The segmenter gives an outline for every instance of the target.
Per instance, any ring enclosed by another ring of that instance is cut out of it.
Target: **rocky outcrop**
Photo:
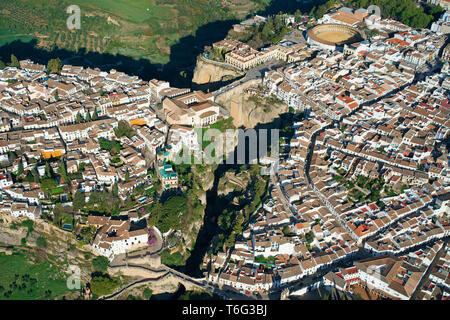
[[[240,191],[245,190],[250,182],[248,172],[244,172],[237,175],[233,172],[226,172],[224,176],[220,178],[219,182],[218,191],[218,196],[225,196],[229,194],[234,191]]]
[[[197,205],[193,210],[197,211],[196,218],[186,222],[184,226],[182,235],[183,241],[183,246],[180,247],[180,253],[186,257],[187,249],[193,248],[199,231],[203,225],[205,210],[207,202],[206,193],[213,187],[214,181],[214,173],[217,168],[217,165],[213,164],[211,165],[201,166],[193,165],[191,167],[193,175],[193,196],[201,202],[201,206]]]
[[[12,218],[8,224],[4,223],[0,225],[0,243],[4,245],[11,245],[20,247],[27,250],[40,250],[45,252],[48,260],[57,265],[64,271],[67,272],[70,265],[80,267],[82,281],[87,282],[93,270],[90,261],[95,255],[89,245],[80,246],[73,234],[62,230],[51,224],[41,219],[34,220],[33,231],[29,235],[26,228],[20,224],[27,219],[23,218]],[[36,243],[38,238],[42,236],[46,239],[47,245],[45,248],[39,248]],[[26,239],[27,248],[22,245],[22,239]],[[12,228],[12,223],[17,227]],[[1,219],[5,220],[5,216]]]
[[[198,85],[219,82],[223,82],[228,81],[235,78],[243,75],[242,73],[232,68],[220,65],[213,62],[208,62],[200,58],[197,60],[197,64],[195,68],[193,77],[192,82]]]
[[[20,245],[21,243],[21,239],[25,237],[27,232],[25,228],[20,228],[16,230],[10,228],[6,226],[1,225],[0,228],[0,244],[9,245]]]
[[[216,170],[217,166],[218,165],[208,165],[207,168],[203,168],[200,172],[198,166],[193,166],[192,169],[194,176],[195,181],[197,182],[200,188],[204,191],[204,195],[199,195],[199,198],[202,203],[202,204],[206,204],[206,191],[208,191],[213,187],[214,179],[214,171]]]
[[[262,97],[262,103],[256,103],[250,94],[246,93],[246,89],[263,84],[261,79],[255,79],[243,83],[230,90],[227,91],[217,96],[216,97],[215,101],[227,109],[230,113],[231,117],[233,117],[233,124],[237,127],[253,128],[257,125],[271,122],[278,118],[280,114],[288,112],[289,108],[285,103],[271,104],[263,101]]]

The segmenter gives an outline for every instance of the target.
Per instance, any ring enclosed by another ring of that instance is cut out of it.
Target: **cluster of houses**
[[[411,30],[411,27],[390,18],[383,18],[378,14],[382,13],[374,11],[371,15],[368,10],[363,8],[357,9],[353,9],[345,7],[341,7],[326,14],[317,22],[323,24],[325,23],[340,24],[356,28],[360,28],[365,27],[376,30],[383,35],[386,35],[393,32]]]
[[[322,109],[325,114],[335,121],[347,116],[360,106],[372,103],[381,97],[394,92],[398,89],[412,83],[417,69],[424,66],[426,62],[435,61],[440,48],[444,46],[447,37],[426,31],[409,31],[411,32],[396,33],[392,38],[360,42],[345,48],[344,52],[332,51],[319,51],[315,58],[265,73],[263,81],[269,95],[274,95],[285,102],[294,109],[301,111],[314,105]]]
[[[58,199],[63,202],[68,201],[67,192],[82,192],[88,202],[91,192],[105,189],[111,191],[116,184],[119,198],[124,200],[139,186],[152,187],[147,171],[154,165],[157,175],[165,189],[178,188],[178,177],[172,168],[166,163],[185,146],[194,151],[200,151],[200,144],[194,127],[208,126],[225,117],[226,113],[215,103],[212,95],[198,91],[192,92],[188,89],[171,88],[168,82],[154,79],[148,82],[113,69],[108,72],[79,66],[64,65],[60,74],[46,74],[46,67],[29,60],[22,60],[18,68],[8,66],[0,71],[0,161],[2,165],[0,179],[2,211],[15,217],[24,216],[34,219],[40,217],[43,209],[51,211],[51,206],[43,205],[43,200],[48,200],[38,183],[47,177],[46,166],[42,160],[59,159],[48,163],[52,172],[61,172],[63,165],[67,174],[78,174],[68,185],[67,181],[58,180],[56,189],[66,194]],[[19,167],[25,177],[33,173],[35,183],[14,183],[13,175],[19,173]],[[133,134],[116,136],[121,122],[132,128]],[[168,154],[167,159],[160,160],[157,154]],[[158,105],[163,114],[158,117]]]
[[[431,244],[427,244],[416,250],[411,250],[408,254],[399,255],[385,254],[354,262],[353,266],[345,268],[339,268],[332,272],[328,272],[323,278],[323,284],[326,289],[334,288],[340,291],[346,291],[355,292],[354,285],[368,289],[374,294],[380,298],[398,300],[448,300],[450,296],[448,272],[449,248],[441,239]],[[431,265],[435,262],[434,266]]]
[[[286,39],[283,39],[276,44],[264,49],[256,50],[249,45],[233,39],[226,39],[213,43],[213,48],[219,50],[224,53],[225,63],[226,63],[241,70],[248,70],[264,63],[277,60],[291,63],[304,60],[310,57],[314,50],[309,49],[302,36],[297,37],[290,37]]]
[[[148,246],[149,232],[148,227],[142,227],[138,222],[137,217],[123,216],[116,217],[96,216],[89,215],[87,221],[87,226],[93,226],[98,229],[92,244],[93,249],[99,254],[107,257],[111,262],[118,254],[123,254],[128,251]]]
[[[450,249],[447,244],[443,249],[441,256],[437,257],[436,262],[432,268],[431,266],[430,272],[423,283],[417,296],[417,299],[426,300],[439,300],[450,299],[450,284],[449,269],[450,253]],[[413,260],[417,254],[417,259],[421,259],[421,256],[429,252],[433,252],[431,249],[427,248],[424,250],[418,250],[417,252],[411,253]],[[431,262],[430,261],[426,256],[423,260],[427,259],[428,267]]]
[[[393,299],[411,299],[417,291],[426,300],[432,296],[428,291],[420,293],[419,283],[449,233],[449,153],[444,141],[450,132],[450,106],[448,101],[449,77],[448,56],[444,48],[442,56],[437,55],[447,41],[444,35],[426,30],[415,30],[395,21],[370,18],[364,10],[348,10],[344,8],[324,16],[324,22],[358,26],[363,23],[382,31],[377,38],[345,46],[343,52],[318,50],[314,57],[266,72],[263,79],[264,94],[277,97],[296,111],[303,111],[303,119],[292,124],[294,133],[287,145],[289,150],[278,161],[277,170],[272,177],[271,195],[257,211],[233,248],[226,252],[219,252],[209,259],[209,281],[244,291],[268,291],[292,285],[314,274],[325,274],[322,284],[344,290],[355,284],[368,287],[379,295]],[[374,257],[356,262],[352,268],[338,268],[339,272],[332,272],[341,261],[354,258],[358,253],[370,254]],[[357,180],[374,181],[380,184],[377,197],[371,197],[375,191],[359,187]],[[226,40],[219,43],[226,52],[239,48],[239,43]],[[441,291],[447,278],[444,271],[447,260],[442,260],[439,280]],[[435,68],[440,59],[444,60],[442,69]],[[256,54],[244,46],[247,55]],[[355,198],[354,190],[361,194]]]
[[[218,252],[209,259],[208,281],[249,292],[279,289],[316,274],[324,274],[323,285],[345,290],[355,284],[367,287],[381,296],[396,299],[411,299],[416,293],[421,298],[448,297],[448,268],[449,254],[441,239],[449,236],[450,188],[449,150],[445,143],[450,133],[449,73],[450,47],[443,48],[447,38],[438,30],[413,30],[398,22],[368,15],[368,11],[342,8],[325,15],[321,22],[344,24],[352,27],[367,26],[381,31],[378,37],[345,46],[343,52],[313,49],[303,40],[284,40],[260,52],[241,42],[227,39],[214,43],[213,47],[225,53],[225,62],[244,71],[274,59],[288,62],[287,66],[266,72],[263,79],[264,92],[283,101],[295,111],[303,111],[303,118],[292,123],[293,135],[285,146],[288,150],[279,159],[276,172],[271,175],[271,191],[269,197],[255,213],[229,252]],[[17,217],[40,218],[46,197],[39,182],[15,182],[14,175],[21,171],[39,181],[49,174],[41,159],[60,158],[48,164],[53,172],[79,173],[79,177],[69,183],[58,180],[58,188],[68,187],[70,193],[83,192],[87,201],[93,190],[111,190],[116,184],[119,197],[124,201],[136,187],[149,185],[148,171],[152,165],[164,190],[179,188],[179,178],[170,162],[185,147],[192,151],[202,151],[196,127],[208,127],[228,114],[214,101],[214,94],[169,87],[170,83],[154,79],[148,82],[115,70],[108,71],[65,65],[60,74],[47,74],[45,66],[23,59],[19,68],[7,67],[0,71],[0,161],[3,165],[0,171],[0,213]],[[94,250],[110,259],[128,250],[147,245],[148,230],[139,226],[137,217],[88,216],[87,224],[98,228],[93,244]],[[375,256],[354,263],[352,267],[330,272],[344,261],[352,260],[361,252]],[[357,183],[358,179],[376,181],[380,190],[365,189]],[[124,122],[134,133],[117,137],[118,129]],[[434,260],[438,261],[422,287],[417,287]],[[445,62],[440,70],[436,67],[440,58]]]

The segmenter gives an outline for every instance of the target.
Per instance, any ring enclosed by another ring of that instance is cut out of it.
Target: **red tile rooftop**
[[[450,108],[450,106],[449,99],[445,99],[445,100],[441,102],[441,106],[448,108]]]
[[[352,274],[358,272],[357,268],[355,267],[351,267],[344,270],[349,274]]]

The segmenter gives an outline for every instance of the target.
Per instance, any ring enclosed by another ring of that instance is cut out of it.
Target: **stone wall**
[[[227,68],[217,65],[212,62],[207,62],[202,59],[198,59],[196,67],[194,71],[192,82],[199,85],[211,83],[216,82],[226,81],[237,77],[242,75],[242,73],[238,71],[231,68]]]

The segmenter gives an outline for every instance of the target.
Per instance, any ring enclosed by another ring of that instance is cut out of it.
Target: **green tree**
[[[358,8],[366,8],[370,5],[376,5],[382,8],[382,13],[383,17],[394,17],[398,20],[414,28],[426,28],[433,20],[439,16],[440,8],[438,7],[431,8],[427,13],[424,8],[428,8],[417,4],[417,1],[413,0],[400,0],[396,1],[384,0],[352,0],[352,6]]]
[[[34,166],[31,171],[32,176],[33,178],[33,182],[37,182],[35,183],[39,182],[39,173],[37,167],[38,166]]]
[[[300,9],[297,9],[295,12],[295,21],[298,23],[302,21],[302,13]]]
[[[62,67],[61,62],[62,61],[58,58],[54,59],[50,59],[48,62],[47,66],[47,70],[48,74],[52,74],[54,73],[59,74]]]
[[[5,68],[6,67],[5,63],[1,60],[0,61],[0,70]]]
[[[91,225],[91,226],[81,228],[79,235],[81,237],[81,241],[85,242],[86,243],[91,243],[91,242],[95,236],[97,230],[95,226]],[[86,259],[88,259],[87,257]]]
[[[20,64],[17,58],[14,54],[11,54],[11,56],[9,66],[19,68],[20,66]]]
[[[157,226],[159,230],[164,233],[171,229],[178,230],[183,227],[180,223],[180,219],[186,212],[188,208],[187,203],[186,197],[182,196],[171,196],[163,203],[157,202],[152,210],[152,213],[150,217],[149,223]]]
[[[66,184],[68,181],[68,177],[66,167],[64,160],[61,160],[61,163],[59,171],[60,171],[60,174]]]
[[[84,207],[85,205],[85,197],[83,193],[78,190],[75,193],[73,201],[73,205],[74,209],[78,211]]]
[[[145,299],[149,300],[151,297],[153,293],[153,291],[151,289],[147,288],[145,288],[143,292],[143,295]]]
[[[52,171],[48,161],[45,164],[45,177],[47,178],[51,178],[52,176]]]
[[[263,38],[263,40],[268,41],[272,38],[272,36],[274,33],[274,26],[273,19],[271,18],[269,18],[267,22],[264,25],[261,33]]]
[[[10,164],[13,164],[17,158],[17,156],[15,152],[13,151],[8,151],[8,159]]]
[[[118,187],[117,183],[114,183],[112,190],[112,195],[115,197],[117,197],[119,193]]]
[[[119,284],[117,280],[113,279],[108,275],[106,274],[101,274],[103,275],[98,275],[92,278],[90,283],[90,287],[93,293],[100,296],[104,295],[111,294],[114,290]]]
[[[73,217],[72,212],[72,208],[68,207],[64,207],[60,204],[62,203],[57,203],[53,209],[53,214],[54,218],[53,223],[58,226],[62,226],[63,221],[72,221]]]
[[[23,162],[21,159],[18,164],[18,168],[17,175],[20,176],[24,173],[24,169]]]
[[[285,236],[289,236],[291,232],[290,231],[289,225],[288,227],[287,225],[283,227],[282,231]]]
[[[95,107],[92,117],[92,120],[95,121],[98,119],[97,107]]]
[[[45,237],[41,236],[39,236],[36,241],[37,246],[41,248],[47,248],[48,244],[47,246],[47,241]]]
[[[92,264],[93,268],[97,271],[102,271],[102,272],[106,271],[109,265],[109,261],[106,257],[102,256],[98,256],[92,260]]]
[[[27,236],[33,232],[34,228],[34,221],[33,221],[29,219],[25,220],[20,224],[28,229],[27,234]]]
[[[41,180],[41,187],[44,192],[51,193],[51,190],[57,187],[58,186],[58,182],[54,179],[50,178],[46,178]]]
[[[116,136],[119,138],[123,136],[126,136],[130,138],[135,135],[135,133],[128,122],[124,120],[120,120],[118,123],[118,127],[115,130]]]
[[[78,112],[76,116],[76,123],[80,123],[84,122],[84,118],[82,116],[80,112]]]
[[[89,111],[87,111],[86,118],[86,122],[88,122],[92,121],[92,119]]]

